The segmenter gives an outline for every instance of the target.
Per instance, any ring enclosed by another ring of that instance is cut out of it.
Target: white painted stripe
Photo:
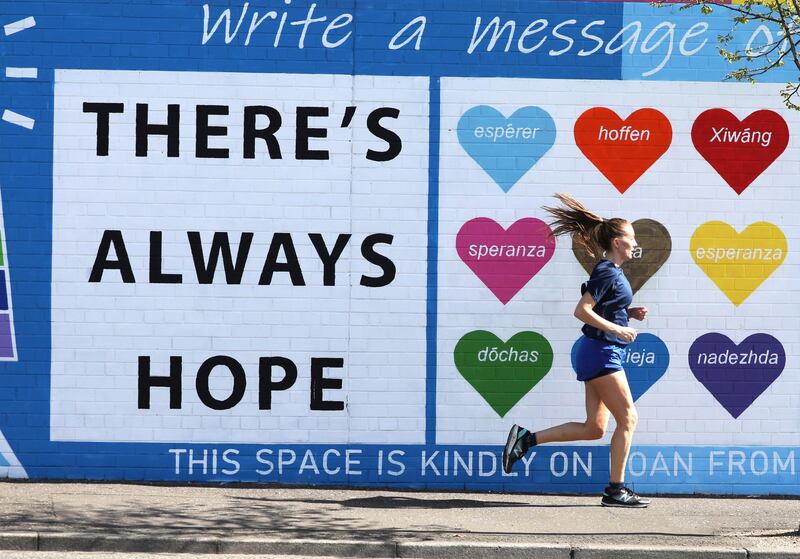
[[[35,120],[25,116],[6,109],[3,113],[2,120],[28,129],[33,129],[35,122]]]
[[[7,67],[6,70],[6,78],[27,78],[36,79],[38,76],[38,68],[23,68]]]
[[[7,36],[24,30],[35,26],[36,22],[33,16],[10,23],[4,26],[5,34]]]

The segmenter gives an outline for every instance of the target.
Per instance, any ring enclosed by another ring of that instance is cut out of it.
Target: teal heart
[[[520,108],[508,118],[491,106],[483,105],[471,108],[461,116],[458,126],[458,138],[463,148],[494,181],[507,193],[545,154],[554,144],[556,136],[556,127],[551,115],[539,107],[529,106]]]

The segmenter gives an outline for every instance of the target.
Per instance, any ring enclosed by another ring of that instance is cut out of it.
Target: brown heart
[[[651,219],[640,219],[632,222],[638,247],[634,252],[634,258],[623,264],[622,268],[630,284],[634,294],[656,273],[668,258],[671,252],[671,237],[667,229],[660,223]],[[596,263],[603,257],[593,258],[584,247],[573,241],[572,249],[576,259],[590,275]]]

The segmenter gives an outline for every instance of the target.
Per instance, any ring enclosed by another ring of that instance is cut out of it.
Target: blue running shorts
[[[627,350],[627,346],[603,340],[588,337],[584,335],[580,339],[576,353],[575,368],[578,380],[584,382],[617,371],[623,370],[623,363]]]

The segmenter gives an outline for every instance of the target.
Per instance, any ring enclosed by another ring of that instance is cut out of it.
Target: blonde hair
[[[601,252],[610,250],[612,239],[626,235],[624,227],[628,224],[627,220],[620,218],[614,218],[606,219],[589,210],[569,194],[557,193],[553,195],[562,203],[564,207],[546,207],[542,208],[554,218],[550,225],[554,236],[568,235],[581,246],[585,247],[589,254],[596,258]]]

